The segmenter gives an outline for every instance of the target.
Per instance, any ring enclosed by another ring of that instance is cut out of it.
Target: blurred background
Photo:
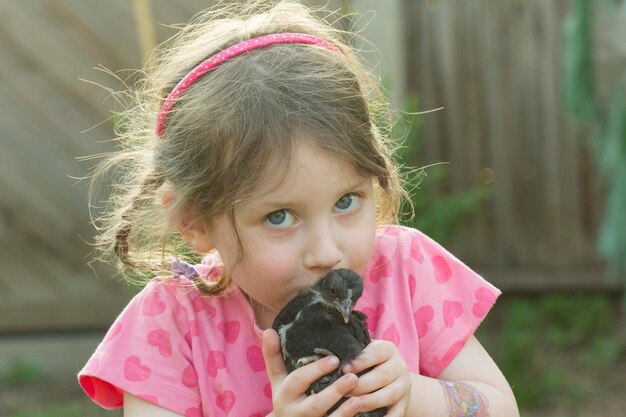
[[[358,32],[372,44],[354,39],[364,58],[380,76],[399,118],[393,133],[404,144],[399,156],[408,167],[431,167],[409,173],[416,215],[403,221],[424,230],[505,292],[477,335],[501,367],[515,391],[524,416],[620,416],[626,408],[626,318],[626,0],[336,0],[327,2],[302,0],[308,4],[324,4],[346,16],[335,23]],[[89,223],[86,176],[98,160],[80,158],[112,150],[114,101],[106,89],[122,90],[122,82],[101,69],[106,68],[124,80],[140,67],[151,48],[177,32],[171,25],[184,23],[212,2],[205,0],[0,0],[0,299],[0,415],[14,417],[121,416],[121,411],[103,412],[82,395],[74,377],[118,313],[137,290],[120,281],[105,265],[88,266],[93,230]]]

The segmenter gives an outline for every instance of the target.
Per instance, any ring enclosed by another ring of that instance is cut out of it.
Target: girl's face
[[[269,327],[279,311],[299,290],[314,284],[331,269],[348,268],[362,274],[373,250],[376,222],[376,211],[372,178],[360,176],[349,163],[311,145],[297,144],[287,176],[279,178],[270,174],[255,191],[250,199],[235,209],[235,217],[240,237],[245,249],[245,257],[236,264],[239,248],[233,229],[226,215],[215,217],[212,222],[212,244],[220,254],[225,267],[234,281],[252,300],[258,323],[263,328]]]

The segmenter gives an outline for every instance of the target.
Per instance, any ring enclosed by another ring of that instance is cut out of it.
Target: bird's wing
[[[275,319],[272,326],[275,330],[279,331],[279,326],[287,325],[293,322],[299,312],[309,305],[313,294],[309,292],[303,292],[298,294],[283,307]]]
[[[362,312],[357,310],[353,310],[348,324],[350,332],[355,339],[361,343],[361,348],[363,348],[369,344],[371,340],[367,326],[366,322],[367,316]]]

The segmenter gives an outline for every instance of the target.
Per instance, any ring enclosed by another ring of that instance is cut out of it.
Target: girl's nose
[[[318,269],[322,271],[326,271],[332,269],[338,265],[343,259],[343,254],[339,247],[337,238],[330,227],[324,226],[318,226],[312,232],[309,240],[307,249],[303,260],[305,268],[310,269]]]

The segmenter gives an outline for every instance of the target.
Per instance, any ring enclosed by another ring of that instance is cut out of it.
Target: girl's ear
[[[204,253],[208,252],[214,248],[214,246],[205,225],[200,222],[191,223],[189,220],[183,220],[177,225],[176,229],[186,241],[192,245],[198,252]],[[168,209],[171,205],[175,197],[175,191],[171,189],[163,192],[161,199],[161,204]]]
[[[189,222],[183,220],[176,228],[183,238],[194,247],[195,250],[202,253],[206,253],[213,249],[214,246],[205,225],[200,222],[190,224]]]

